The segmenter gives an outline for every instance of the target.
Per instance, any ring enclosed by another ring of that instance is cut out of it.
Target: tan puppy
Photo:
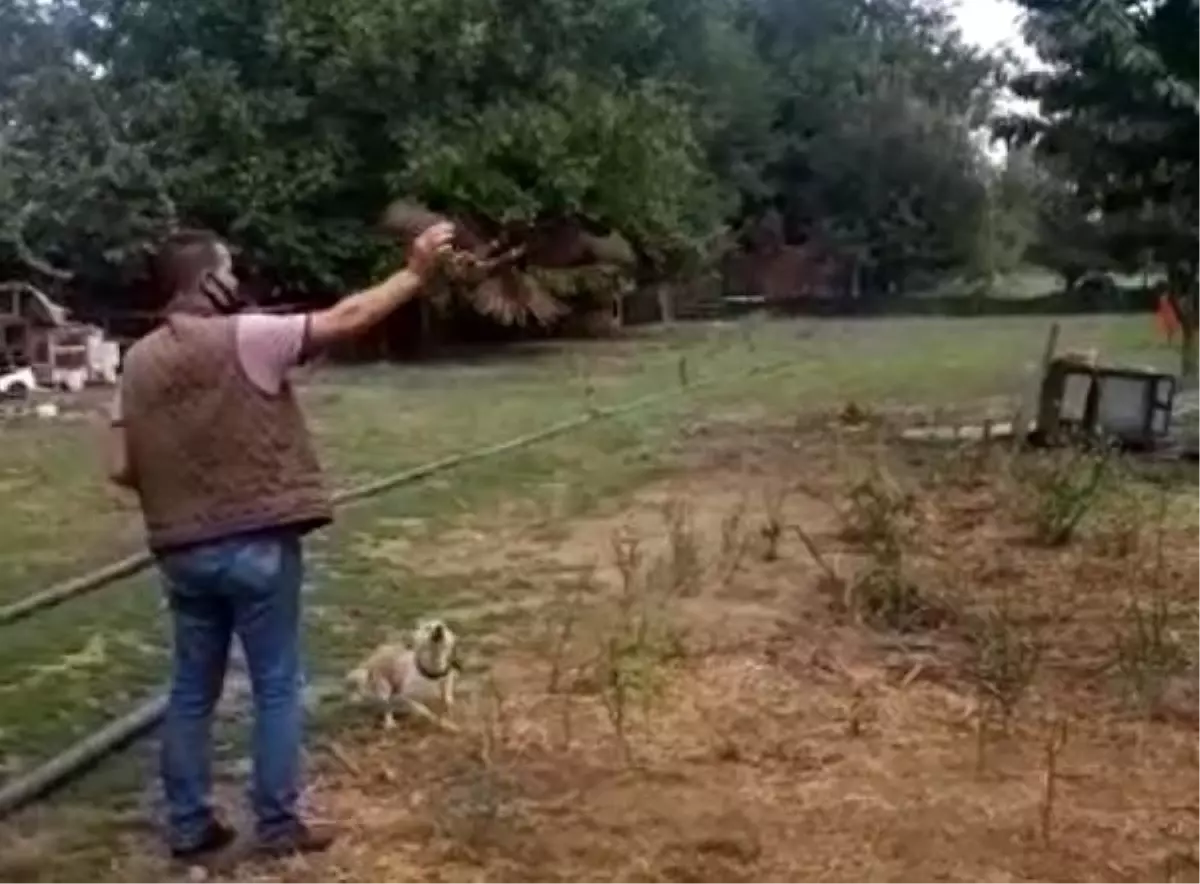
[[[441,620],[429,619],[419,622],[413,632],[411,644],[386,644],[379,647],[358,667],[347,675],[347,684],[353,696],[378,702],[384,709],[383,727],[390,730],[395,727],[394,711],[397,705],[445,729],[453,731],[459,730],[448,718],[454,703],[454,688],[459,666],[455,650],[458,641],[453,631]],[[435,698],[440,700],[442,715],[435,714],[426,704]]]

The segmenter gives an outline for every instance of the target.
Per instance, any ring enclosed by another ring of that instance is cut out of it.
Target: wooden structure
[[[841,293],[840,281],[843,269],[831,254],[813,245],[770,244],[731,254],[726,260],[724,270],[726,293],[736,296],[757,296],[767,303],[777,305],[796,300],[838,297]]]
[[[1055,355],[1060,329],[1057,322],[1051,326],[1040,366],[1041,372],[1011,421],[997,424],[986,421],[980,427],[951,425],[910,427],[900,433],[904,439],[917,442],[973,442],[1005,437],[1020,445],[1027,441],[1044,447],[1071,444],[1116,446],[1128,450],[1174,454],[1193,459],[1197,456],[1196,423],[1197,395],[1194,389],[1178,394],[1176,376],[1151,368],[1103,366],[1094,350]]]
[[[67,310],[34,286],[24,283],[6,283],[0,290],[0,371],[9,371],[27,367],[31,368],[39,384],[76,390],[91,382],[115,383],[119,360],[119,352],[116,344],[106,339],[102,331],[94,326],[72,320]]]

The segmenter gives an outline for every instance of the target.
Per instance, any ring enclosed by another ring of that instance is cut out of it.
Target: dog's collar
[[[432,681],[438,681],[444,678],[452,671],[461,671],[461,665],[457,659],[452,658],[445,667],[439,670],[434,670],[428,669],[417,657],[415,664],[417,671],[426,679]]]

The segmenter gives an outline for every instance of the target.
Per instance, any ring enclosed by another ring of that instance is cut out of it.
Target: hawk
[[[568,309],[527,271],[538,269],[568,269],[600,264],[631,267],[637,262],[632,249],[620,236],[582,217],[560,216],[528,222],[495,223],[477,216],[440,214],[408,199],[397,199],[387,206],[380,225],[406,245],[432,224],[451,220],[456,230],[452,254],[444,267],[445,280],[479,312],[507,325],[522,325],[531,320],[544,326],[563,315]]]

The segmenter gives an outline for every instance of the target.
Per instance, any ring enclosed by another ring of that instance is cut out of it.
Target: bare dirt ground
[[[1036,518],[1057,499],[1004,453],[904,451],[879,446],[876,432],[852,415],[850,425],[708,429],[691,440],[674,475],[610,512],[568,524],[530,524],[513,514],[492,514],[427,548],[375,546],[372,555],[403,555],[413,568],[470,579],[473,571],[510,572],[531,589],[449,613],[465,636],[468,670],[456,736],[413,724],[387,735],[354,710],[317,758],[310,797],[316,812],[344,826],[344,837],[327,856],[237,870],[237,880],[563,880],[732,881],[787,880],[1197,880],[1196,538],[1195,511],[1154,518],[1156,496],[1129,478],[1088,513],[1076,536],[1056,547],[1034,542]],[[138,834],[120,846],[111,877],[142,881],[161,873]]]

